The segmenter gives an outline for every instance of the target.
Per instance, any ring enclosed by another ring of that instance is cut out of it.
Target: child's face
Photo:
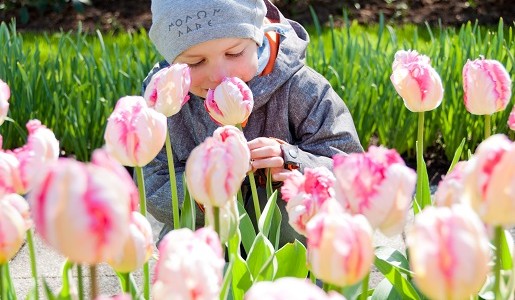
[[[256,42],[250,39],[232,38],[224,38],[207,41],[196,45],[186,50],[177,57],[174,63],[184,63],[190,66],[191,81],[190,92],[205,99],[208,89],[214,89],[226,77],[237,77],[246,82],[250,81],[256,74],[258,66],[257,59],[257,46]]]

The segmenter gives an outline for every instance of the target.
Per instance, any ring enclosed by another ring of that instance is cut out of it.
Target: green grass
[[[461,70],[467,59],[475,59],[480,56],[500,60],[514,79],[515,41],[513,35],[514,24],[500,23],[498,27],[488,28],[469,23],[459,28],[450,28],[406,25],[394,27],[383,22],[368,27],[344,19],[344,26],[323,28],[317,25],[310,29],[311,43],[308,50],[307,63],[326,77],[349,107],[362,143],[366,148],[374,137],[383,145],[414,156],[417,115],[408,111],[390,82],[391,66],[395,52],[401,49],[413,49],[430,57],[434,68],[439,72],[444,84],[444,99],[440,107],[426,114],[425,147],[441,144],[450,160],[463,137],[467,137],[465,149],[473,150],[482,139],[483,121],[481,117],[470,115],[464,108]],[[80,31],[45,34],[18,33],[14,24],[7,25],[3,22],[0,26],[0,78],[8,83],[12,92],[9,116],[17,123],[5,122],[0,128],[0,133],[3,137],[4,149],[11,149],[25,144],[24,124],[35,117],[52,130],[60,141],[63,152],[83,161],[89,161],[92,150],[103,146],[103,134],[107,119],[118,99],[124,95],[140,95],[142,81],[153,65],[161,58],[152,45],[144,29],[136,33],[114,34],[97,32],[89,35]],[[513,101],[506,110],[493,116],[494,133],[508,133],[506,123]]]

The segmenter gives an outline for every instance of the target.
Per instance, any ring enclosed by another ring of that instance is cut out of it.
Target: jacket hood
[[[263,76],[256,76],[247,83],[253,92],[254,100],[254,110],[255,110],[267,103],[273,93],[298,71],[301,68],[305,65],[305,61],[306,49],[309,42],[309,37],[307,31],[298,23],[292,20],[286,19],[278,9],[272,4],[269,1],[265,0],[267,8],[267,18],[280,21],[272,24],[277,26],[277,31],[280,36],[280,42],[277,57],[275,61],[273,70],[270,74]]]

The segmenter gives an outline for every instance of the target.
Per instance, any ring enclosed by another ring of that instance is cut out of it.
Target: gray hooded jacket
[[[307,32],[301,25],[284,17],[273,5],[266,1],[268,10],[267,17],[271,19],[280,20],[281,27],[286,29],[279,32],[281,36],[279,49],[273,70],[270,74],[253,78],[248,84],[253,93],[255,103],[247,124],[243,131],[248,141],[260,137],[274,137],[285,141],[293,146],[283,149],[285,161],[292,161],[300,166],[300,170],[322,166],[332,169],[332,156],[339,153],[363,152],[363,148],[360,144],[351,115],[343,101],[336,93],[325,78],[315,71],[305,65],[305,54],[309,39]],[[212,121],[205,109],[202,98],[190,94],[190,99],[176,115],[168,118],[168,127],[173,149],[174,160],[180,203],[183,198],[182,177],[188,157],[191,151],[213,133],[218,125]],[[171,208],[171,195],[166,153],[164,148],[159,154],[144,170],[148,210],[156,219],[171,227],[173,223]],[[160,69],[169,65],[162,61],[153,68],[143,83],[144,90],[152,76]],[[284,202],[278,198],[278,204]],[[283,218],[285,213],[282,207]]]

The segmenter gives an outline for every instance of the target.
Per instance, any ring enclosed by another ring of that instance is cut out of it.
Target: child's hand
[[[291,171],[284,168],[284,162],[282,152],[280,145],[281,145],[278,141],[272,138],[261,137],[247,142],[250,150],[251,164],[251,170],[254,171],[263,168],[269,168],[272,175],[272,181],[284,181]]]

